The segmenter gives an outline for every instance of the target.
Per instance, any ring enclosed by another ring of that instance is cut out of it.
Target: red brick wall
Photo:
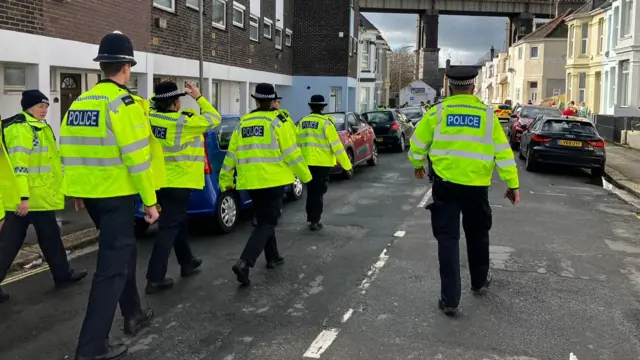
[[[2,0],[0,3],[0,29],[17,31],[35,34],[42,34],[44,30],[43,5],[43,0]]]

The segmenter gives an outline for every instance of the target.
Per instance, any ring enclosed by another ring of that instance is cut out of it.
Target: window
[[[605,78],[604,85],[604,89],[608,89],[610,88],[609,83],[610,83],[609,76],[609,72],[607,71],[605,71]],[[607,96],[604,96],[603,103],[603,109],[607,109],[609,106],[609,100]]]
[[[354,44],[352,40],[354,38],[350,37],[348,43],[348,52],[350,57],[352,56],[353,52]]]
[[[292,45],[292,31],[288,29],[286,29],[285,32],[285,45],[289,47],[293,46]]]
[[[616,69],[614,66],[612,69],[611,67],[610,78],[610,86],[611,90],[609,93],[609,106],[612,107],[616,105],[617,83]]]
[[[621,23],[622,27],[620,37],[626,36],[630,36],[631,34],[632,10],[633,0],[623,0],[622,7],[623,7],[622,12],[622,16]]]
[[[212,7],[212,24],[213,26],[224,30],[226,27],[226,0],[213,0]]]
[[[518,60],[522,60],[523,54],[523,50],[522,46],[518,48]]]
[[[4,77],[4,90],[24,90],[26,86],[26,70],[24,67],[16,66],[5,66],[3,71]]]
[[[171,11],[171,12],[175,11],[175,0],[153,0],[153,6],[167,11]]]
[[[569,33],[568,50],[568,57],[571,58],[573,57],[574,53],[574,40],[575,30],[573,25],[571,25],[569,29]]]
[[[607,44],[606,48],[608,52],[611,48],[612,43],[611,36],[612,31],[609,30],[607,33],[608,37],[607,40]],[[609,15],[607,19],[607,26],[610,28],[612,25],[612,17]]]
[[[620,70],[621,68],[620,77],[620,83],[619,87],[620,91],[620,99],[619,103],[621,107],[625,107],[629,106],[630,94],[629,95],[630,79],[630,63],[629,60],[620,62]]]
[[[355,38],[351,38],[352,45],[354,54],[357,54],[358,52],[358,40]]]
[[[360,113],[364,113],[368,111],[369,109],[369,104],[370,88],[368,87],[361,87],[360,92]]]
[[[604,33],[604,18],[603,18],[598,21],[598,34],[597,51],[598,55],[603,53]]]
[[[186,0],[186,6],[194,9],[199,10],[199,4],[200,0]]]
[[[361,70],[369,70],[370,60],[370,42],[368,41],[363,41],[362,45],[361,54]]]
[[[233,25],[239,27],[244,28],[244,22],[245,6],[241,5],[241,4],[234,2],[233,4],[233,8],[232,21]]]
[[[582,55],[586,55],[588,50],[587,48],[588,44],[588,40],[589,24],[584,22],[581,26],[581,47],[580,54]]]
[[[272,37],[272,26],[273,22],[269,19],[268,18],[264,18],[263,21],[263,36],[266,38],[271,39]]]
[[[353,5],[350,9],[350,22],[349,33],[350,37],[354,37],[355,23],[355,11],[353,7]]]
[[[376,49],[374,52],[374,60],[373,58],[374,64],[374,72],[377,73],[378,73],[380,68],[379,65],[380,56],[379,55],[379,50]]]
[[[539,54],[539,50],[538,46],[531,46],[530,51],[530,58],[533,59],[538,59]]]
[[[579,84],[578,102],[581,102],[586,100],[586,73],[582,72],[583,73],[579,73]]]
[[[282,29],[276,27],[275,32],[275,47],[278,49],[282,49]]]
[[[520,98],[520,88],[516,88],[515,92],[516,100],[518,100],[519,102]]]
[[[618,38],[620,34],[619,13],[619,7],[615,7],[614,10],[614,14],[613,25],[612,30],[613,28],[612,35],[612,47],[613,47],[617,46],[618,40]]]
[[[215,81],[212,82],[211,94],[212,94],[211,99],[211,103],[220,113],[219,104],[219,100],[218,96],[219,92],[219,83]]]
[[[572,97],[572,74],[567,72],[566,87],[567,102],[571,101]]]
[[[251,15],[249,17],[249,34],[250,40],[252,40],[258,42],[259,40],[259,18],[255,16]]]

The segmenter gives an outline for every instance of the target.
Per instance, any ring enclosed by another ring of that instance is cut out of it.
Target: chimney
[[[490,49],[490,60],[493,60],[495,56],[495,50],[493,46]]]
[[[451,60],[449,59],[447,59],[446,62],[446,69],[449,69],[450,67]]]

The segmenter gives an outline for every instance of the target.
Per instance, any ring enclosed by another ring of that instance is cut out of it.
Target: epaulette
[[[121,98],[123,103],[127,106],[129,106],[135,104],[135,100],[134,99],[131,95],[126,95],[128,96],[124,96]]]
[[[18,114],[8,118],[1,121],[2,123],[2,127],[5,128],[11,125],[21,123],[26,123],[27,121],[26,117],[24,116],[25,115],[20,113]]]
[[[187,111],[182,111],[181,114],[187,116],[187,117],[191,117],[195,114],[194,113]]]
[[[284,123],[287,121],[286,116],[279,112],[278,112],[277,116],[283,124]]]

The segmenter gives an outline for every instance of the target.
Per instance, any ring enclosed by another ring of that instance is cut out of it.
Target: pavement
[[[239,288],[230,269],[251,233],[250,215],[234,233],[217,237],[201,226],[190,236],[195,253],[204,259],[202,273],[188,279],[179,279],[179,268],[172,256],[169,272],[176,280],[176,288],[164,294],[143,297],[158,313],[151,327],[132,339],[121,334],[122,321],[118,310],[111,333],[113,341],[123,340],[131,346],[128,360],[159,359],[183,360],[306,359],[353,360],[428,359],[455,360],[544,360],[569,359],[572,353],[578,360],[630,360],[640,358],[640,306],[640,219],[635,215],[637,209],[603,188],[602,182],[579,170],[552,169],[538,173],[526,173],[520,160],[522,203],[514,208],[502,196],[505,186],[496,178],[489,194],[494,216],[491,237],[491,253],[494,281],[487,297],[471,297],[464,244],[461,240],[463,288],[460,318],[448,319],[435,307],[439,292],[437,245],[431,233],[429,214],[423,207],[430,197],[429,183],[415,179],[405,154],[382,154],[378,166],[357,168],[355,179],[332,181],[325,199],[324,230],[313,234],[306,229],[304,201],[287,203],[277,231],[280,250],[287,263],[275,270],[267,270],[261,257],[252,273],[252,287]],[[55,291],[47,271],[12,282],[4,288],[13,295],[10,302],[0,305],[0,360],[72,359],[91,283],[87,281],[62,291]],[[153,238],[140,239],[138,276],[140,289],[142,285]],[[71,258],[73,267],[94,270],[96,260],[95,251]]]
[[[607,142],[606,151],[607,151],[606,176],[614,185],[627,191],[640,199],[640,151],[629,147]]]

